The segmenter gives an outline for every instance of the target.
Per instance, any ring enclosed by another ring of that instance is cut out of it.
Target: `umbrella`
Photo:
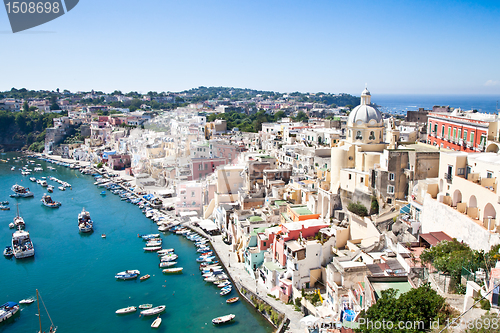
[[[309,327],[312,326],[318,322],[319,320],[318,318],[312,315],[308,315],[300,320],[300,323],[304,324]]]

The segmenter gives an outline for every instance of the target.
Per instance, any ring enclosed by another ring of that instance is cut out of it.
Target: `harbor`
[[[271,332],[274,328],[247,302],[226,303],[226,298],[237,296],[235,290],[226,297],[221,297],[219,288],[205,282],[200,276],[199,263],[195,262],[198,255],[192,241],[167,232],[161,236],[164,248],[175,248],[179,264],[183,269],[182,274],[164,274],[158,266],[158,255],[143,251],[145,244],[137,238],[137,234],[157,233],[158,226],[145,216],[137,206],[122,201],[120,197],[108,191],[106,197],[100,194],[103,189],[93,185],[94,179],[78,170],[37,160],[43,170],[31,176],[47,176],[47,183],[56,184],[48,178],[52,176],[70,183],[71,187],[64,191],[57,190],[50,196],[62,205],[56,210],[40,204],[40,200],[47,188],[30,183],[28,175],[24,176],[10,167],[23,165],[27,158],[21,158],[23,162],[0,163],[0,176],[4,185],[0,188],[0,199],[7,198],[12,192],[10,188],[14,183],[30,187],[34,198],[8,198],[13,210],[2,212],[1,218],[3,231],[0,235],[0,245],[9,245],[13,230],[7,227],[16,215],[15,203],[19,203],[20,214],[26,222],[26,230],[30,232],[36,253],[34,257],[22,259],[0,259],[0,269],[8,273],[9,283],[3,283],[0,294],[5,301],[16,301],[35,296],[35,290],[39,289],[51,318],[61,332],[78,332],[80,327],[99,332],[120,330],[127,332],[149,329],[156,317],[139,317],[139,313],[122,316],[115,314],[116,310],[141,304],[166,305],[165,311],[161,314],[162,322],[158,328],[159,332],[173,331],[196,332],[200,331],[237,330],[241,332]],[[22,304],[12,323],[1,325],[0,332],[28,332],[38,328],[37,305]],[[77,218],[83,207],[89,212],[94,222],[94,232],[88,234],[79,232]],[[143,281],[138,279],[122,281],[114,279],[114,274],[128,269],[138,269],[142,275],[149,274],[150,278]],[[231,313],[236,315],[234,321],[224,326],[213,326],[212,319]],[[42,313],[42,322],[48,323],[48,317]],[[4,158],[15,157],[15,154],[6,154]]]

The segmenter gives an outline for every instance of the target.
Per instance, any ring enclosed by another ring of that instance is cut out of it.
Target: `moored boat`
[[[146,316],[155,315],[160,313],[164,311],[166,307],[165,305],[161,305],[156,307],[141,311],[141,315]]]
[[[228,299],[227,298],[226,303],[231,304],[237,302],[239,299],[239,297],[233,297]]]
[[[142,281],[146,280],[150,278],[150,275],[148,274],[145,275],[140,277],[141,282]]]
[[[176,268],[171,268],[163,269],[162,272],[168,274],[178,274],[182,273],[183,268],[182,267],[178,267]]]
[[[134,306],[130,306],[128,307],[116,310],[115,313],[118,314],[126,314],[134,312],[136,312],[137,308]]]
[[[153,247],[144,247],[143,249],[146,251],[150,252],[154,252],[160,250],[161,250],[162,247],[160,246],[157,246]]]
[[[13,233],[12,238],[12,246],[14,257],[18,259],[34,256],[35,252],[33,244],[30,238],[29,232],[19,229]]]
[[[125,270],[127,271],[120,272],[115,275],[116,280],[117,279],[126,280],[133,279],[137,278],[140,274],[140,271],[138,270]]]
[[[41,200],[42,204],[47,207],[52,208],[59,208],[61,205],[61,203],[53,200],[50,195],[44,194]]]
[[[11,197],[21,197],[25,198],[29,197],[33,197],[34,195],[30,190],[30,189],[17,184],[14,184],[11,189],[14,193],[15,194],[11,194]]]
[[[153,307],[153,305],[151,304],[141,304],[143,305],[139,305],[139,309],[143,310],[144,309],[149,309]]]
[[[155,319],[151,325],[151,328],[157,328],[161,325],[162,319],[159,317]]]
[[[224,316],[218,317],[213,319],[212,322],[214,325],[218,325],[230,322],[235,318],[235,315],[233,314],[229,314]]]
[[[11,246],[6,246],[6,247],[3,252],[3,254],[4,256],[9,258],[13,256],[13,254],[14,254]]]
[[[84,233],[91,232],[93,229],[93,221],[91,220],[89,212],[84,209],[86,208],[83,208],[81,213],[79,213],[78,218],[78,223],[79,231],[84,232]]]

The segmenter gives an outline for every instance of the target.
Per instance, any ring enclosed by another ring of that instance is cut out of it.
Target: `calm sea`
[[[0,304],[36,296],[35,289],[39,290],[49,314],[60,333],[101,332],[146,332],[151,330],[150,325],[156,317],[139,318],[139,312],[120,316],[115,314],[115,310],[132,305],[137,306],[144,303],[167,306],[158,332],[272,332],[272,326],[244,301],[229,305],[224,302],[229,296],[220,297],[218,287],[203,281],[196,261],[197,255],[194,245],[183,237],[169,234],[162,236],[165,248],[173,247],[179,256],[177,261],[184,269],[183,275],[163,275],[158,265],[159,261],[156,254],[143,252],[144,242],[136,235],[157,232],[156,225],[144,216],[137,206],[122,201],[110,192],[104,198],[99,194],[102,190],[93,185],[93,178],[67,168],[53,165],[57,171],[48,171],[46,162],[35,160],[43,166],[44,172],[32,173],[36,178],[54,176],[70,183],[73,189],[62,192],[56,188],[52,197],[63,204],[59,209],[52,209],[42,206],[40,200],[45,190],[39,185],[29,181],[29,176],[22,176],[19,171],[10,171],[11,166],[21,167],[27,163],[10,161],[6,163],[0,162],[0,201],[9,200],[11,211],[0,211],[0,245],[2,249],[10,244],[12,231],[8,226],[16,214],[16,201],[34,243],[36,254],[34,258],[21,260],[0,258]],[[13,322],[0,325],[0,332],[38,332],[37,303],[22,307],[21,315]],[[95,232],[89,236],[78,233],[77,216],[84,206],[90,212],[95,224]],[[116,281],[114,274],[127,269],[137,269],[152,276],[149,280]],[[29,199],[15,199],[9,197],[10,187],[16,183],[30,187],[36,197]],[[236,323],[227,326],[215,327],[210,323],[212,318],[231,313],[236,314]],[[41,305],[42,328],[48,331],[50,322],[46,312]],[[14,154],[0,155],[1,159],[12,158]],[[107,238],[101,238],[101,233],[106,233]],[[237,296],[234,290],[230,296]],[[47,179],[50,184],[58,184]]]
[[[433,105],[448,106],[465,110],[477,109],[479,112],[490,113],[495,113],[497,108],[497,102],[500,101],[500,95],[374,95],[371,101],[380,106],[379,111],[384,112],[398,114],[406,114],[406,111],[411,110],[417,110],[420,108],[424,108],[427,110],[432,110]]]

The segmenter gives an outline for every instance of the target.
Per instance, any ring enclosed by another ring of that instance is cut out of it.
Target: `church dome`
[[[361,95],[363,95],[361,96],[371,95],[367,88],[365,88]]]
[[[379,124],[382,120],[382,116],[379,110],[374,107],[370,105],[359,105],[352,110],[349,115],[348,120],[348,124],[352,125],[357,124],[360,120],[364,124],[370,124],[371,120],[375,120],[376,124]]]

